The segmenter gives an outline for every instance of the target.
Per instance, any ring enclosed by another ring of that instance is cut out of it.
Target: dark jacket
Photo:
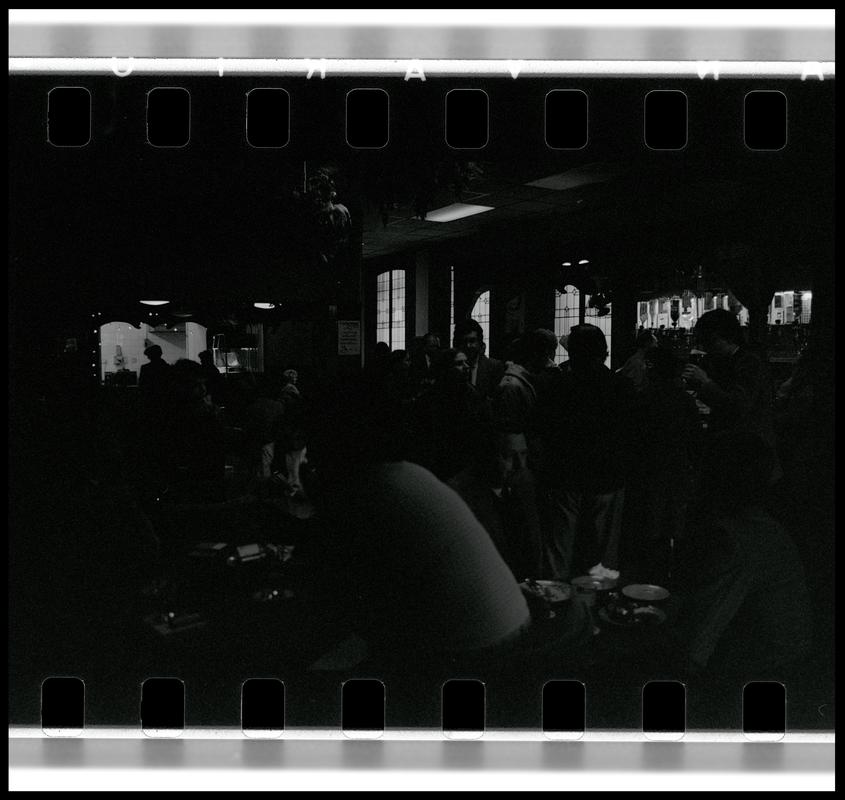
[[[412,460],[428,468],[440,479],[446,481],[473,463],[480,439],[490,421],[490,401],[468,384],[441,383],[435,385],[415,403],[413,414],[414,443]]]
[[[477,366],[476,378],[474,386],[482,397],[491,397],[498,386],[505,372],[505,363],[498,360],[488,358],[480,354]]]
[[[681,387],[653,382],[639,393],[639,417],[641,424],[638,428],[638,447],[640,451],[659,454],[657,458],[650,459],[647,471],[643,471],[649,483],[658,476],[683,486],[689,477],[690,471],[697,464],[703,433],[695,400]]]
[[[606,366],[600,365],[587,371],[563,370],[551,382],[537,410],[537,420],[543,444],[542,482],[549,486],[574,491],[608,493],[624,487],[632,463],[637,423],[635,392],[629,380],[612,372]]]
[[[700,527],[682,555],[679,566],[678,579],[685,601],[677,620],[676,632],[685,646],[690,672],[697,673],[710,666],[738,673],[744,678],[757,674],[764,675],[802,657],[810,646],[811,614],[808,592],[798,552],[794,543],[778,523],[759,509],[748,509],[728,518],[722,517]]]
[[[759,357],[741,346],[732,356],[707,356],[702,365],[712,381],[701,386],[698,393],[699,399],[711,408],[709,423],[710,431],[719,432],[737,429],[758,433],[767,443],[773,444],[772,389],[767,369]]]
[[[777,458],[773,403],[773,391],[767,367],[756,354],[741,346],[732,356],[707,356],[702,365],[711,381],[702,385],[698,391],[698,398],[711,409],[708,424],[710,433],[749,432],[757,434],[771,448],[775,458],[772,480],[776,480],[783,476],[783,470]]]
[[[141,366],[138,383],[139,389],[147,395],[162,399],[167,396],[170,388],[170,375],[171,365],[160,359],[148,363]]]
[[[467,469],[456,475],[449,484],[461,497],[490,536],[503,559],[507,563],[517,580],[539,576],[541,551],[539,522],[533,478],[527,471],[517,484],[495,493],[488,483],[472,469]]]

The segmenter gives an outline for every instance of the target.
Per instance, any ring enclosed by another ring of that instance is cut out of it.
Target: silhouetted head
[[[179,405],[186,406],[210,402],[202,366],[189,359],[180,359],[175,362],[170,373],[170,387],[173,400]]]
[[[726,309],[715,309],[702,314],[695,327],[695,337],[699,348],[709,354],[719,355],[729,353],[744,343],[742,328],[736,314]]]
[[[385,342],[381,341],[376,343],[373,353],[375,363],[386,363],[389,358],[391,350],[390,345]]]
[[[158,345],[151,345],[144,350],[144,355],[148,358],[150,362],[158,361],[162,359],[163,353],[162,348]]]
[[[538,370],[545,366],[554,359],[559,342],[557,337],[551,330],[539,328],[524,334],[514,345],[513,354],[513,360],[530,370]]]
[[[283,372],[282,377],[282,386],[291,385],[296,385],[298,380],[298,372],[294,369],[288,369]]]
[[[567,348],[573,369],[579,369],[602,365],[606,359],[608,353],[605,335],[601,329],[591,324],[583,324],[572,327],[567,342]]]
[[[208,350],[203,350],[205,351],[200,352],[198,356],[200,363],[204,366],[214,366],[213,360],[213,356],[212,352]]]

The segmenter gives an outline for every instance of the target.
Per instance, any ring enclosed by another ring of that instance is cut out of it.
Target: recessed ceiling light
[[[581,265],[588,264],[590,260],[584,259],[580,260],[579,259],[578,264]]]
[[[563,266],[565,267],[572,266],[572,263],[568,261],[567,262],[563,262],[562,265]]]
[[[151,306],[159,306],[164,305],[169,303],[171,301],[165,300],[141,300],[140,303]]]
[[[450,222],[470,216],[490,211],[494,207],[460,203],[455,203],[427,213],[425,222]]]
[[[255,302],[254,307],[259,309],[268,310],[272,309],[276,307],[276,303],[264,302]]]

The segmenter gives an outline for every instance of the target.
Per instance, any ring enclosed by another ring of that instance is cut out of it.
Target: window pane
[[[572,327],[579,323],[580,293],[576,287],[569,285],[564,287],[564,292],[556,291],[555,323],[555,333],[558,338],[568,335]],[[568,355],[564,347],[559,346],[555,356],[555,361],[559,364],[568,360]]]
[[[488,347],[487,355],[490,356],[489,348],[490,332],[490,292],[489,290],[482,293],[478,298],[470,314],[471,318],[476,320],[480,325],[483,331],[484,339]]]
[[[390,321],[390,299],[389,295],[390,275],[389,271],[377,275],[376,306],[376,317],[377,341],[386,341],[389,345],[389,334],[384,333],[384,329],[389,329]]]
[[[405,270],[393,270],[381,273],[377,276],[376,295],[376,334],[377,342],[386,342],[393,350],[404,349],[405,335]]]

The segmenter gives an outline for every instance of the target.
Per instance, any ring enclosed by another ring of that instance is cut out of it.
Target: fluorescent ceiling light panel
[[[491,206],[476,205],[470,204],[457,203],[429,212],[426,216],[425,221],[430,222],[449,222],[493,210]]]

